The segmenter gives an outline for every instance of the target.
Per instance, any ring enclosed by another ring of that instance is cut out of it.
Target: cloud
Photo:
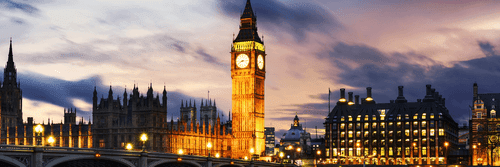
[[[19,18],[11,17],[13,18],[10,19],[11,23],[23,25],[22,24],[26,23],[25,22],[23,19]]]
[[[154,70],[163,66],[165,62],[170,63],[177,64],[181,61],[191,61],[190,57],[200,57],[203,62],[213,65],[224,66],[216,57],[205,51],[204,47],[197,45],[192,45],[188,42],[176,39],[166,34],[161,33],[143,37],[131,38],[121,38],[117,37],[107,40],[94,40],[90,42],[82,43],[78,43],[65,38],[63,44],[55,50],[50,50],[45,52],[32,54],[24,54],[16,55],[16,59],[26,62],[36,64],[55,63],[73,63],[85,66],[91,64],[98,64],[105,63],[112,64],[118,67],[128,69],[133,68],[150,70]],[[148,67],[143,65],[149,63]],[[171,51],[177,51],[178,53]]]
[[[200,49],[196,51],[197,54],[202,57],[202,58],[205,62],[210,63],[216,65],[223,65],[223,63],[222,63],[215,57],[207,53],[202,49]]]
[[[39,9],[29,4],[25,3],[15,2],[11,0],[0,0],[0,8],[5,8],[11,10],[20,10],[24,12],[24,13],[31,14],[37,14],[39,11]]]
[[[94,76],[76,81],[68,81],[42,75],[35,73],[29,72],[27,73],[18,73],[23,94],[23,98],[28,99],[29,103],[25,103],[27,109],[32,109],[37,108],[37,105],[48,106],[55,106],[63,108],[74,108],[78,109],[78,116],[87,119],[91,114],[91,109],[94,86],[96,86],[98,94],[98,103],[102,97],[107,98],[110,86],[103,84],[100,76]],[[173,116],[175,120],[178,117],[180,113],[181,100],[197,99],[199,104],[199,100],[195,97],[189,96],[179,91],[167,91],[167,109],[169,118]],[[123,95],[124,87],[112,87],[114,100],[120,95],[120,99],[123,99]],[[160,96],[161,101],[161,94],[163,90],[155,90],[155,97],[158,92]],[[32,113],[36,111],[25,111],[23,112]],[[130,88],[127,93],[130,95],[131,91]],[[58,121],[59,118],[51,117]],[[54,113],[54,110],[49,110],[53,113]],[[146,92],[138,92],[143,94]],[[63,109],[59,112],[63,113]]]
[[[478,42],[479,45],[482,52],[487,56],[499,56],[495,53],[494,48],[489,42],[488,42]]]
[[[341,30],[344,28],[340,22],[327,10],[317,5],[310,3],[303,3],[285,4],[277,0],[254,0],[252,3],[252,8],[257,17],[258,26],[264,28],[265,30],[274,34],[279,34],[284,31],[292,35],[298,42],[305,38],[307,32],[317,32],[325,35],[329,34],[333,31]],[[233,0],[218,0],[218,7],[220,12],[231,17],[235,17],[239,18],[245,6],[245,1]]]
[[[414,102],[425,97],[425,84],[431,84],[446,100],[446,106],[457,123],[466,123],[470,113],[469,106],[472,102],[472,86],[474,82],[478,82],[480,93],[488,93],[495,92],[499,94],[496,83],[500,83],[500,67],[497,66],[500,62],[500,56],[494,54],[492,45],[488,42],[480,42],[478,45],[483,51],[486,57],[479,58],[466,61],[462,61],[451,67],[447,67],[439,64],[426,65],[410,64],[413,54],[396,53],[391,55],[382,53],[376,49],[368,46],[360,45],[349,45],[341,43],[335,46],[335,51],[326,57],[320,54],[316,56],[321,59],[328,59],[332,67],[341,69],[341,73],[326,72],[332,82],[353,87],[345,92],[353,92],[363,97],[367,94],[365,87],[372,87],[374,100],[379,103],[386,103],[397,98],[397,86],[401,85],[405,86],[404,91],[404,95],[409,102]],[[319,117],[327,115],[320,111],[328,110],[327,94],[320,94],[318,95],[310,95],[310,97],[324,101],[323,103],[316,103],[296,104],[294,110],[303,114],[313,113]],[[332,96],[333,102],[337,101],[340,87],[333,89]],[[356,66],[347,66],[342,64],[346,61],[357,62]],[[393,55],[399,55],[398,60],[390,59]],[[332,103],[332,108],[336,104]]]

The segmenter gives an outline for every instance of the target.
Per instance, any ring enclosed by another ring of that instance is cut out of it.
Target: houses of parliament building
[[[167,120],[167,92],[164,87],[162,94],[155,95],[151,84],[145,96],[141,95],[135,85],[129,95],[126,89],[121,99],[114,97],[111,85],[107,97],[98,98],[96,88],[93,92],[92,122],[83,123],[83,119],[77,123],[76,114],[76,109],[64,109],[64,122],[58,123],[51,122],[39,124],[34,123],[32,118],[28,118],[28,122],[23,122],[22,111],[22,92],[17,81],[16,69],[14,65],[11,39],[7,65],[4,70],[4,80],[0,89],[1,101],[0,119],[1,123],[0,144],[25,145],[36,145],[35,136],[41,136],[41,145],[48,145],[47,138],[52,136],[55,140],[52,146],[61,147],[124,149],[126,143],[132,143],[137,149],[141,147],[140,135],[144,133],[148,135],[148,141],[144,143],[148,151],[175,153],[182,149],[184,154],[199,155],[212,155],[218,155],[222,157],[241,158],[252,156],[249,150],[253,148],[256,154],[263,154],[265,150],[264,121],[264,86],[266,70],[265,65],[266,56],[264,43],[257,34],[256,17],[248,0],[240,19],[239,34],[233,41],[231,49],[232,107],[229,121],[221,122],[217,110],[215,100],[207,99],[202,100],[196,106],[196,101],[181,101],[180,120]],[[34,128],[39,125],[43,126],[44,131],[40,133],[35,132]],[[206,148],[210,141],[212,148]]]

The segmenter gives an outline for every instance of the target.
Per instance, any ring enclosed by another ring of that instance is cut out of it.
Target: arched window
[[[491,118],[496,118],[496,111],[495,110],[491,110],[490,113]]]

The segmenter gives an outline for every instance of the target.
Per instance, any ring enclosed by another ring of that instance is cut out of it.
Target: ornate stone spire
[[[236,38],[233,42],[234,42],[254,41],[263,44],[257,32],[256,21],[256,17],[252,9],[251,5],[250,0],[247,0],[244,12],[242,14],[240,19],[241,23],[240,26],[240,30],[237,37]]]

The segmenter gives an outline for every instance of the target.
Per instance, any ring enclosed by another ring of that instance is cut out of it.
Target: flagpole
[[[328,99],[329,97],[328,101],[329,99],[328,108],[328,113],[330,113],[331,112],[330,107],[330,101],[331,91],[329,87],[329,94]]]

